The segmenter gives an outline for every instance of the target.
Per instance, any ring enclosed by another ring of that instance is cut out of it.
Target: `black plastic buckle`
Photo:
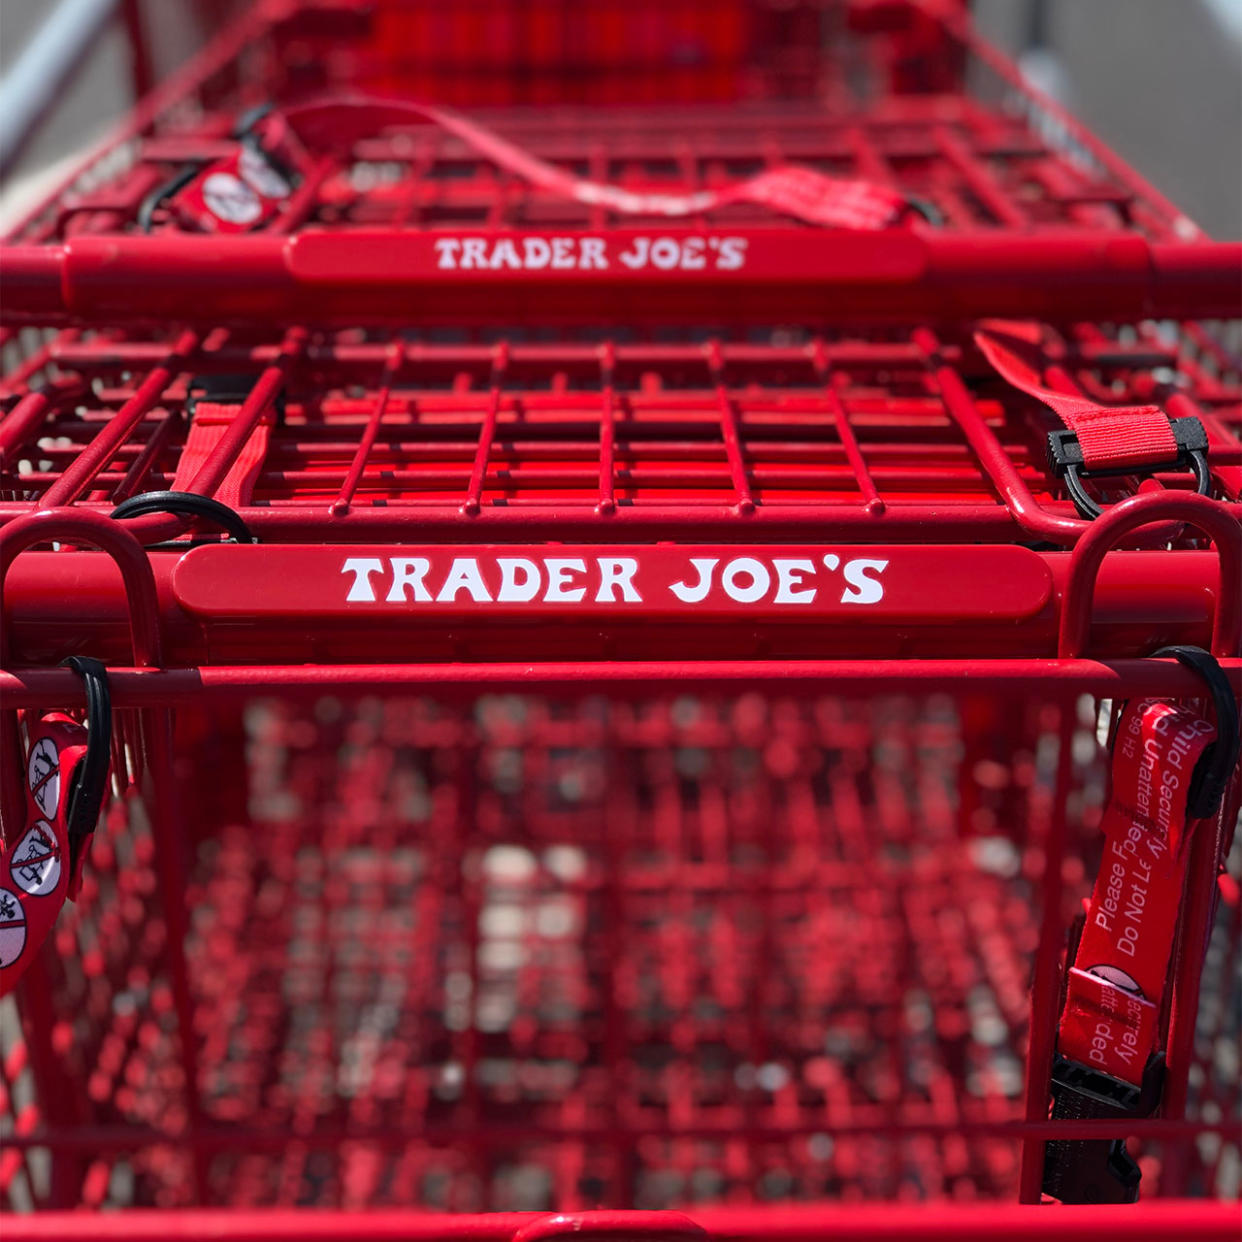
[[[188,383],[185,404],[186,417],[192,418],[200,401],[219,404],[242,405],[250,396],[259,378],[255,373],[210,373],[193,376]],[[285,409],[285,397],[283,391],[277,393],[272,402],[279,420],[283,420]]]
[[[1125,1204],[1137,1202],[1142,1171],[1127,1151],[1123,1138],[1076,1140],[1053,1139],[1046,1144],[1043,1185],[1044,1193],[1066,1204],[1093,1203]],[[1163,1083],[1164,1061],[1161,1053],[1149,1059],[1141,1088],[1057,1054],[1051,1077],[1052,1120],[1075,1121],[1147,1117],[1155,1110]]]
[[[1156,473],[1177,470],[1188,470],[1193,473],[1199,494],[1207,495],[1210,488],[1210,473],[1207,460],[1208,442],[1206,431],[1197,417],[1184,417],[1169,421],[1177,447],[1177,454],[1173,459],[1102,469],[1084,469],[1083,453],[1076,433],[1068,428],[1048,432],[1049,463],[1054,475],[1063,479],[1077,511],[1083,518],[1094,519],[1102,515],[1101,507],[1088,495],[1082,483],[1083,478],[1138,475],[1147,477]]]

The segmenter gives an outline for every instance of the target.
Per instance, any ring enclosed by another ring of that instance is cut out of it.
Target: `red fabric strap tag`
[[[436,125],[497,166],[549,194],[625,214],[673,218],[691,216],[737,202],[757,203],[810,224],[859,229],[880,229],[896,222],[909,205],[905,196],[881,184],[854,179],[834,178],[804,166],[786,165],[771,169],[739,183],[715,189],[672,193],[634,191],[621,186],[581,178],[522,149],[493,132],[450,110],[417,103],[343,96],[303,105],[286,112],[280,120],[306,149],[348,154],[357,140],[394,125],[408,125],[412,120]]]
[[[1040,329],[1038,325],[1019,322],[989,322],[975,331],[974,340],[989,362],[1010,384],[1045,403],[1077,435],[1086,469],[1107,469],[1175,461],[1178,456],[1177,444],[1168,417],[1158,406],[1105,407],[1086,397],[1058,392],[1042,384],[1040,377],[1045,360],[1038,345]]]
[[[28,968],[50,932],[67,897],[75,897],[81,886],[81,865],[87,852],[84,846],[79,854],[78,873],[70,877],[67,820],[70,798],[79,763],[83,761],[87,747],[87,730],[67,716],[54,712],[36,722],[27,758],[26,785],[27,819],[23,834],[14,842],[0,842],[0,998],[8,994]]]
[[[239,403],[224,403],[199,400],[196,404],[187,438],[172,485],[172,490],[188,491],[195,478],[230,428],[242,407]],[[213,494],[214,498],[234,509],[249,505],[266,456],[271,432],[276,420],[276,411],[270,408],[259,421],[245,442],[225,477]]]
[[[1188,849],[1187,805],[1194,766],[1216,734],[1215,727],[1194,713],[1170,703],[1146,700],[1128,704],[1122,715],[1114,746],[1111,797],[1102,824],[1106,844],[1073,967],[1070,972],[1058,1043],[1062,1055],[1138,1086],[1145,1066],[1156,1040],[1158,1017],[1182,893]]]
[[[293,186],[255,147],[241,144],[236,151],[212,163],[169,199],[169,206],[182,224],[201,232],[231,234],[242,234],[264,227],[276,217],[292,192]]]

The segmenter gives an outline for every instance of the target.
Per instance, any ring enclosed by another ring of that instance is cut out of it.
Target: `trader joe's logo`
[[[723,606],[767,605],[808,606],[820,599],[846,605],[874,605],[884,598],[883,576],[889,560],[864,556],[845,559],[833,553],[793,556],[759,554],[660,557],[644,565],[638,557],[623,555],[447,555],[346,556],[341,569],[346,586],[345,602],[417,605],[610,605]]]
[[[586,235],[545,236],[527,235],[510,237],[446,236],[433,240],[438,271],[601,271],[614,269],[636,271],[736,271],[744,266],[747,255],[746,237],[705,235],[673,236],[637,236],[620,239]]]

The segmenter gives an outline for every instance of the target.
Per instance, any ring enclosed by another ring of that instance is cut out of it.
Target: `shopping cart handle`
[[[441,231],[308,228],[293,235],[80,235],[58,245],[13,245],[0,251],[5,293],[0,313],[3,324],[159,321],[216,324],[221,320],[267,318],[302,323],[443,321],[464,313],[502,318],[516,306],[554,316],[589,303],[595,315],[631,314],[636,296],[663,320],[756,313],[754,301],[726,295],[743,289],[787,313],[853,321],[946,320],[1006,316],[1051,319],[1235,316],[1240,310],[1237,275],[1242,243],[1210,243],[1175,246],[1149,242],[1138,234],[1056,233],[988,238],[912,230],[733,228],[710,231],[676,222],[588,233],[484,228]]]

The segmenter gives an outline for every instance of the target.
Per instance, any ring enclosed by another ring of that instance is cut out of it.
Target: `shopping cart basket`
[[[319,161],[251,236],[200,235],[176,196],[239,149],[256,86],[236,58],[263,48],[266,16],[239,25],[134,119],[126,141],[20,229],[9,251],[0,566],[4,574],[3,751],[6,839],[59,777],[77,795],[77,767],[110,741],[111,794],[82,863],[81,886],[5,1003],[6,1141],[0,1184],[8,1208],[144,1206],[168,1213],[89,1216],[74,1232],[511,1238],[895,1236],[1063,1230],[1230,1236],[1238,1187],[1237,860],[1222,874],[1239,796],[1227,762],[1189,840],[1156,1025],[1164,1079],[1111,1108],[1055,1059],[1082,904],[1105,870],[1111,720],[1123,730],[1148,698],[1199,712],[1228,760],[1225,698],[1210,694],[1193,661],[1239,688],[1239,363],[1204,317],[1234,312],[1231,259],[1073,131],[1054,147],[1022,122],[962,96],[885,97],[847,132],[811,113],[698,114],[677,179],[648,165],[685,141],[654,113],[511,119],[495,128],[566,172],[645,194],[711,190],[792,162],[888,185],[899,201],[934,200],[881,232],[813,229],[759,201],[716,204],[686,229],[518,184],[441,126],[397,122],[309,153]],[[748,285],[656,266],[609,290],[597,270],[470,268],[411,297],[397,245],[540,240],[605,237],[622,248],[693,235],[775,246]],[[1047,442],[1075,401],[1198,420],[1203,447],[1085,480],[1092,518]],[[1129,1198],[1143,1173],[1137,1209],[1009,1209],[1005,1202]],[[53,1215],[9,1222],[14,1238],[71,1228]],[[1053,251],[1091,281],[1071,306]],[[845,305],[800,277],[799,265],[837,276]],[[1054,325],[973,323],[996,313],[1047,314]],[[598,165],[625,141],[629,166]]]
[[[614,0],[542,0],[516,5],[503,0],[466,0],[450,6],[411,0],[333,0],[329,3],[273,7],[271,74],[283,88],[320,89],[341,82],[383,92],[409,93],[461,105],[734,101],[746,97],[810,97],[826,88],[831,28],[843,19],[844,5],[819,1],[775,4],[764,0],[674,0],[670,3],[619,4]]]
[[[282,416],[236,455],[171,387],[113,452],[91,451],[120,422],[84,406],[37,429],[9,483],[28,490],[8,505],[8,549],[29,539],[103,544],[110,557],[25,550],[7,565],[5,707],[73,709],[81,682],[49,665],[85,648],[107,662],[116,714],[114,783],[77,902],[21,985],[26,1036],[9,1044],[10,1203],[421,1204],[428,1208],[573,1209],[802,1199],[1038,1196],[1064,937],[1099,867],[1103,759],[1095,697],[1202,693],[1191,676],[1162,660],[1136,659],[1171,643],[1209,643],[1216,594],[1216,651],[1234,650],[1237,524],[1179,475],[1088,526],[1029,444],[1032,410],[994,395],[978,353],[950,407],[944,362],[895,342],[857,341],[838,361],[857,388],[811,386],[818,347],[736,345],[738,361],[767,376],[730,394],[745,478],[736,491],[707,348],[697,386],[592,382],[590,437],[569,360],[512,346],[513,383],[421,388],[462,356],[415,351],[394,377],[384,410],[345,370],[326,391],[329,348],[288,370]],[[1198,955],[1181,953],[1159,1119],[1136,1120],[1146,1192],[1230,1195],[1238,1076],[1231,1063],[1237,890],[1215,872],[1235,802],[1197,840],[1182,943],[1204,936],[1220,902],[1195,1038]],[[99,511],[128,495],[170,490],[184,461],[219,473],[263,542],[139,549],[160,514],[114,519]],[[133,356],[65,353],[57,364],[109,402],[148,384]],[[1206,523],[1221,552],[1178,548],[1104,554],[1147,518]],[[1082,381],[1117,374],[1140,386],[1134,343],[1105,345],[1093,331],[1062,345]],[[784,562],[787,589],[861,561],[812,621],[784,620],[775,599]],[[698,586],[694,561],[716,561],[715,592],[625,618],[626,587]],[[1237,374],[1202,370],[1204,406],[1232,409]],[[616,422],[610,494],[601,493],[600,411],[613,402]],[[866,594],[881,565],[894,587],[863,624],[843,597]],[[635,354],[647,375],[688,365],[688,346]],[[381,372],[391,346],[330,364]],[[32,511],[69,478],[72,506]],[[1226,447],[1212,489],[1237,494]],[[771,1237],[784,1217],[735,1226]]]
[[[255,120],[264,109],[301,110],[368,86],[345,76],[300,86],[273,71],[281,6],[256,6],[148,98],[97,153],[12,233],[5,257],[5,321],[48,324],[74,315],[218,322],[238,317],[436,324],[550,320],[573,328],[602,320],[625,326],[676,317],[685,323],[858,321],[859,317],[956,322],[982,314],[1132,321],[1145,316],[1236,316],[1238,247],[1210,242],[1188,219],[1051,102],[1031,91],[1011,64],[978,37],[953,5],[855,5],[864,15],[908,18],[896,31],[840,39],[845,66],[829,105],[794,101],[723,108],[707,106],[513,109],[472,113],[473,120],[554,169],[554,184],[534,184],[478,144],[424,114],[381,116],[372,129],[320,126],[297,176],[269,164]],[[217,214],[204,203],[203,184],[222,173],[243,203],[224,193]],[[615,185],[638,201],[619,211],[616,197],[580,194],[583,182]],[[827,213],[796,229],[808,181]],[[958,59],[965,66],[956,90],[939,80],[934,66]],[[677,218],[650,208],[653,193],[689,201]],[[536,234],[532,263],[496,245]],[[436,247],[455,240],[486,243],[482,251]],[[860,185],[868,218],[850,223]],[[915,53],[940,43],[955,56]],[[760,180],[767,193],[737,194]],[[573,244],[551,256],[557,236]],[[720,245],[700,250],[705,231]],[[846,184],[857,196],[834,202]],[[795,170],[793,185],[772,175]]]

